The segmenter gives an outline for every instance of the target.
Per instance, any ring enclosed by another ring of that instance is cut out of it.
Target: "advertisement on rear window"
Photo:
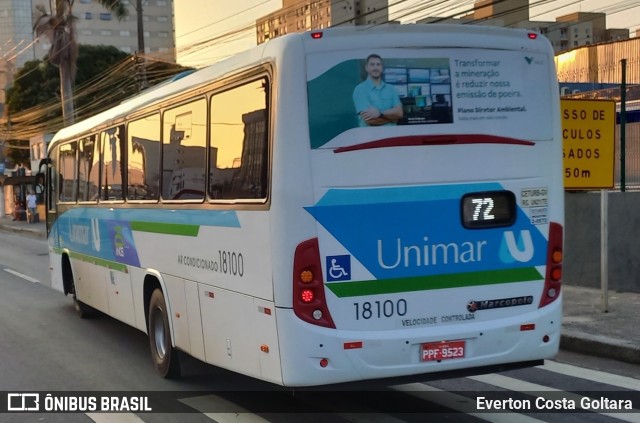
[[[330,142],[344,133],[359,132],[364,128],[418,127],[424,132],[426,127],[430,133],[444,132],[441,127],[455,125],[456,133],[481,133],[513,137],[514,133],[521,133],[538,140],[551,139],[549,128],[539,124],[550,120],[549,99],[549,64],[544,56],[525,52],[474,50],[455,52],[440,50],[428,50],[430,57],[423,57],[425,53],[417,51],[415,57],[407,56],[407,50],[377,50],[369,51],[347,51],[309,55],[307,63],[307,87],[311,148],[331,147]]]

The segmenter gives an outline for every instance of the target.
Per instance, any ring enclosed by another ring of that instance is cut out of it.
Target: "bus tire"
[[[78,300],[77,299],[74,294],[74,307],[77,314],[81,319],[86,319],[95,316],[95,311],[96,310],[86,304]]]
[[[178,351],[172,347],[169,320],[164,294],[160,289],[156,289],[152,294],[149,304],[148,321],[148,328],[149,338],[152,360],[156,371],[164,378],[176,378],[180,376],[180,366],[179,362]]]
[[[73,298],[74,306],[76,312],[79,317],[83,319],[89,318],[95,315],[96,310],[84,303],[77,299],[76,288],[72,270],[68,257],[63,262],[63,277],[65,289],[65,293],[71,294]]]

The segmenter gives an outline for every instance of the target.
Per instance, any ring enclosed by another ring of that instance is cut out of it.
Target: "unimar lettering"
[[[84,245],[89,245],[89,227],[83,225],[71,224],[70,239],[72,242]]]
[[[482,261],[483,248],[488,243],[485,241],[467,241],[459,243],[454,242],[444,243],[430,244],[427,236],[423,237],[424,244],[420,245],[415,245],[405,244],[401,238],[397,238],[395,242],[384,243],[380,238],[377,242],[377,256],[379,266],[384,269],[394,269],[400,267],[404,268],[435,265],[441,265],[476,262]]]

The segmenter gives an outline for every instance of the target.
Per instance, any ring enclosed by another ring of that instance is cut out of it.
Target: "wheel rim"
[[[159,357],[162,359],[165,357],[167,349],[165,341],[165,330],[164,326],[163,315],[161,309],[156,309],[156,313],[154,313],[153,329],[154,333],[155,345],[156,351]]]

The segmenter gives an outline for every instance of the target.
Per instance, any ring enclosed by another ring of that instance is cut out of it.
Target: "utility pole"
[[[620,139],[621,153],[620,157],[621,177],[621,191],[625,193],[626,177],[626,77],[627,59],[621,59],[621,74],[620,97],[620,119],[619,123],[620,127]]]
[[[144,34],[143,13],[142,0],[136,0],[137,23],[138,37],[138,52],[136,55],[136,69],[139,91],[141,91],[147,88],[146,67],[145,49],[144,40]]]

